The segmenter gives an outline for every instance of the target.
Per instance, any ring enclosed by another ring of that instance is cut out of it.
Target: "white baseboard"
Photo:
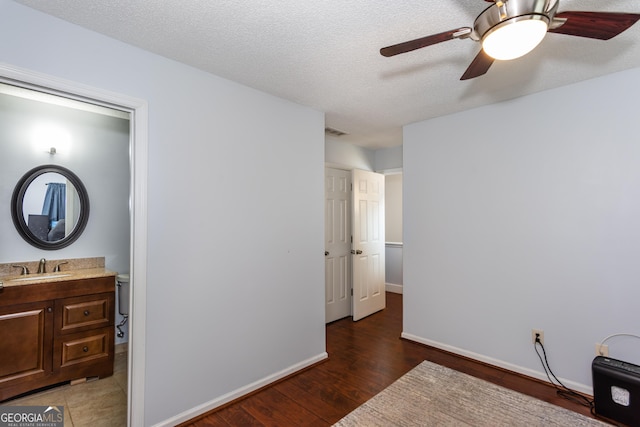
[[[393,284],[389,283],[385,283],[385,290],[388,292],[396,293],[398,294],[402,294],[403,292],[403,285]]]
[[[328,358],[328,353],[325,352],[291,366],[285,369],[219,397],[161,422],[154,425],[154,427],[171,427],[187,421],[198,416],[210,411],[248,394],[308,367],[316,363]]]
[[[545,373],[509,363],[504,361],[462,349],[403,332],[402,331],[401,337],[411,341],[420,343],[479,361],[514,372],[544,381],[550,383]],[[569,388],[591,396],[593,396],[593,391],[592,387],[587,385],[568,380],[563,378],[558,379]]]

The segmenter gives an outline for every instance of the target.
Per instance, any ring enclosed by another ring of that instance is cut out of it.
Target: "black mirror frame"
[[[50,250],[57,250],[68,246],[77,240],[84,230],[87,224],[89,216],[89,199],[86,189],[78,176],[68,169],[57,165],[42,165],[34,168],[27,172],[18,182],[13,192],[11,204],[11,212],[13,221],[16,228],[21,237],[31,245],[41,249]],[[49,242],[38,239],[29,229],[24,219],[23,208],[24,195],[32,182],[39,176],[50,172],[59,173],[69,180],[75,188],[78,194],[81,207],[78,221],[71,233],[63,239],[53,242]]]

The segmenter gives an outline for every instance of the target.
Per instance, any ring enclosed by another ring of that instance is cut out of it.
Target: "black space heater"
[[[607,357],[597,356],[592,363],[592,372],[595,412],[599,415],[624,424],[631,427],[640,427],[640,366]]]

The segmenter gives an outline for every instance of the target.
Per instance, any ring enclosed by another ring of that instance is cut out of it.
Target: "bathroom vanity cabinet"
[[[114,352],[115,282],[115,274],[99,277],[79,278],[72,275],[63,279],[58,278],[53,281],[41,281],[13,286],[5,286],[0,293],[0,402],[26,392],[58,383],[92,377],[106,377],[113,374]]]

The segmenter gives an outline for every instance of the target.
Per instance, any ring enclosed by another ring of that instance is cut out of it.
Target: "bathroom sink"
[[[60,274],[56,274],[34,275],[30,275],[30,276],[11,279],[11,281],[16,282],[22,282],[39,280],[59,278],[64,277],[70,276],[73,274],[69,273],[58,273]]]

